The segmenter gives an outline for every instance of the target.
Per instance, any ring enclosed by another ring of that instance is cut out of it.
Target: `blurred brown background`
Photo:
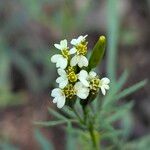
[[[54,66],[50,61],[50,57],[55,53],[53,44],[64,38],[71,39],[79,35],[88,34],[89,46],[91,48],[101,34],[107,35],[107,28],[108,24],[107,13],[107,2],[104,0],[0,0],[0,143],[10,143],[22,150],[29,150],[40,149],[34,133],[35,126],[32,121],[39,120],[50,120],[51,116],[47,112],[47,106],[55,107],[51,102],[50,92],[54,85],[54,81],[56,77],[56,71]],[[127,68],[130,74],[128,81],[125,86],[127,87],[150,76],[150,7],[150,0],[119,0],[117,4],[120,17],[119,24],[118,52],[117,53],[117,73],[118,77]],[[133,94],[126,98],[126,101],[134,100],[135,104],[132,113],[134,120],[134,127],[129,140],[135,139],[149,133],[150,129],[150,92],[149,94],[150,87],[148,83],[143,89]],[[57,149],[63,149],[65,139],[63,131],[58,127],[41,130],[47,139],[55,143]],[[101,69],[102,73],[106,73],[106,55],[104,61],[102,64]]]

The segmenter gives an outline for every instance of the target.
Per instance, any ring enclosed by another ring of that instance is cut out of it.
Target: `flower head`
[[[92,98],[96,96],[100,89],[101,89],[102,94],[105,95],[107,90],[109,89],[109,85],[110,81],[109,79],[105,77],[101,79],[99,77],[94,71],[87,72],[87,71],[80,68],[85,67],[88,67],[88,70],[89,69],[93,67],[89,66],[89,67],[88,66],[89,63],[87,57],[86,59],[87,50],[87,46],[88,42],[86,40],[87,35],[83,36],[82,35],[77,38],[78,39],[73,39],[72,38],[71,43],[73,46],[70,50],[66,39],[62,40],[61,40],[59,44],[54,44],[55,48],[59,49],[60,54],[56,54],[51,57],[51,62],[56,63],[56,67],[59,69],[57,71],[59,76],[56,80],[56,84],[57,82],[59,84],[59,88],[57,88],[53,89],[51,95],[53,98],[53,103],[57,103],[56,104],[58,108],[62,108],[65,104],[65,103],[72,107],[75,101],[76,96],[77,97],[86,101],[90,99],[86,99],[88,98]],[[70,103],[69,100],[73,100]],[[73,57],[70,55],[74,54]]]
[[[72,45],[77,46],[82,43],[86,41],[85,40],[88,35],[82,36],[82,35],[80,36],[76,39],[72,39],[71,42]]]
[[[58,88],[56,88],[52,90],[51,96],[54,97],[53,102],[54,103],[56,103],[58,108],[62,108],[65,104],[66,98],[64,93],[62,89]]]
[[[73,97],[77,95],[78,97],[82,99],[86,99],[88,97],[89,93],[89,88],[85,87],[81,82],[77,82],[74,86],[71,84],[66,84],[68,85],[63,88],[64,89],[60,88],[56,88],[52,90],[51,96],[54,97],[53,102],[54,103],[56,103],[58,108],[62,108],[64,106],[67,99],[69,100],[73,99]]]
[[[63,69],[59,68],[58,70],[58,74],[60,75],[56,80],[57,83],[59,83],[59,87],[62,88],[64,88],[69,82],[73,83],[77,81],[77,76],[72,68],[72,70],[70,70],[70,68],[66,71]]]
[[[110,83],[110,80],[107,78],[105,77],[101,79],[99,85],[99,86],[101,89],[102,94],[105,95],[106,94],[106,90],[110,90],[108,89],[110,88],[108,84]]]
[[[68,84],[65,88],[61,89],[62,88],[56,88],[52,90],[51,96],[54,97],[53,102],[54,103],[56,103],[58,108],[61,108],[65,105],[66,99],[72,99],[75,95],[76,91],[75,93],[75,89],[72,84]]]
[[[56,63],[56,67],[59,68],[59,67],[63,69],[65,69],[66,68],[68,64],[68,60],[70,56],[70,55],[76,53],[74,51],[70,50],[69,49],[67,45],[67,40],[65,39],[63,40],[62,41],[61,39],[60,44],[54,44],[54,45],[57,49],[61,51],[61,54],[56,54],[51,57],[51,61],[54,63]]]
[[[108,85],[110,82],[111,81],[107,78],[106,77],[101,79],[101,81],[95,72],[94,71],[90,71],[89,74],[87,71],[83,70],[81,70],[78,76],[78,78],[84,85],[85,86],[90,88],[92,94],[96,94],[98,92],[99,88],[100,88],[103,95],[107,94],[106,93],[106,89],[107,90],[109,89],[109,85]]]
[[[87,52],[87,46],[88,42],[86,42],[86,39],[87,35],[83,36],[79,36],[77,39],[73,39],[72,38],[71,43],[73,46],[74,47],[70,50],[77,53],[76,54],[71,60],[70,64],[71,66],[75,66],[78,65],[81,69],[83,66],[87,67],[88,65],[88,61],[86,57],[85,56]]]

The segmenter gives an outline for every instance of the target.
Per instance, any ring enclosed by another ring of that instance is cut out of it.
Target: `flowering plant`
[[[102,93],[104,96],[109,88],[109,84],[110,80],[109,79],[105,77],[101,79],[100,78],[96,73],[97,72],[90,70],[93,68],[89,68],[89,62],[86,56],[87,54],[87,46],[88,42],[86,40],[87,35],[83,36],[79,36],[77,39],[73,39],[72,38],[71,43],[73,46],[70,50],[68,46],[66,39],[61,41],[60,40],[60,44],[54,44],[54,45],[57,49],[61,51],[61,54],[56,54],[51,57],[51,61],[56,64],[57,69],[58,67],[58,71],[59,77],[55,81],[59,84],[59,88],[56,88],[52,90],[51,96],[54,97],[53,102],[54,103],[56,103],[58,108],[62,108],[65,104],[71,105],[76,102],[75,101],[77,96],[80,99],[81,103],[87,103],[91,97],[95,97],[98,93],[100,88]],[[105,36],[101,36],[99,40],[100,40],[100,43],[105,40]]]
[[[80,36],[76,39],[72,39],[70,43],[72,46],[70,49],[68,45],[67,39],[61,40],[59,44],[54,44],[55,48],[59,50],[57,55],[56,54],[51,57],[51,61],[56,64],[57,72],[59,76],[57,77],[56,82],[58,87],[53,89],[51,92],[52,101],[60,109],[57,111],[49,107],[48,109],[49,113],[55,116],[59,120],[47,121],[39,121],[35,123],[43,126],[53,126],[63,124],[67,124],[67,130],[66,128],[67,137],[67,141],[66,145],[68,150],[73,149],[90,150],[109,149],[128,150],[129,145],[126,141],[126,137],[129,136],[130,131],[133,123],[129,111],[133,105],[132,101],[122,105],[118,104],[118,100],[123,98],[142,87],[146,84],[146,80],[140,82],[126,89],[122,90],[122,88],[127,79],[127,74],[125,71],[119,79],[114,82],[113,80],[106,77],[100,77],[95,71],[102,59],[105,51],[106,40],[104,36],[100,36],[92,51],[92,53],[88,56],[88,43],[86,39],[88,35]],[[117,124],[118,128],[114,125]],[[109,90],[108,94],[106,92]]]

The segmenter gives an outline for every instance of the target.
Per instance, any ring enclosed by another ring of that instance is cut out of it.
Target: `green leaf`
[[[145,136],[132,142],[127,143],[124,147],[123,145],[123,150],[149,150],[150,148],[150,135],[146,135],[148,136]]]
[[[146,85],[147,81],[148,80],[142,80],[144,81],[139,81],[141,82],[137,83],[134,85],[124,90],[120,93],[117,95],[116,95],[115,99],[118,100],[125,97],[138,90]]]
[[[116,81],[117,64],[117,55],[118,55],[117,51],[119,36],[120,19],[119,6],[119,0],[107,0],[106,3],[107,1],[106,7],[107,5],[107,34],[108,40],[107,61],[107,74],[109,78],[110,78],[112,83],[115,83]]]
[[[54,150],[54,148],[51,142],[44,137],[42,133],[41,133],[39,129],[35,129],[34,131],[34,135],[36,139],[38,142],[38,143],[40,146],[42,150]]]
[[[111,86],[110,90],[106,96],[104,98],[102,107],[104,108],[109,105],[109,104],[114,102],[115,99],[114,98],[115,94],[119,91],[120,91],[121,87],[122,88],[126,81],[128,77],[128,73],[129,72],[125,71],[123,73],[116,84],[111,84]]]
[[[68,122],[64,120],[59,120],[57,121],[35,121],[34,124],[36,125],[43,126],[47,127],[54,126],[66,123]]]
[[[98,41],[94,47],[89,61],[89,66],[88,70],[91,70],[93,68],[97,67],[97,66],[101,61],[103,57],[105,50],[106,40],[105,36],[100,36]]]
[[[106,118],[106,122],[107,121],[110,123],[112,123],[122,118],[133,106],[133,102],[129,102],[131,103],[124,104],[123,106],[117,107],[115,112],[110,115],[110,116]]]
[[[51,108],[49,107],[48,109],[49,113],[53,115],[57,118],[61,120],[66,120],[67,122],[68,119],[62,115]]]

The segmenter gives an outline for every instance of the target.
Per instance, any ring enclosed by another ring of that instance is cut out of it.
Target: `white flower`
[[[58,70],[58,74],[61,76],[57,78],[56,81],[58,84],[59,82],[59,87],[62,88],[64,88],[68,83],[68,79],[66,71],[60,68]]]
[[[75,51],[71,50],[69,52],[67,45],[67,40],[65,39],[63,40],[62,41],[61,39],[60,44],[54,44],[54,45],[57,49],[61,51],[62,54],[56,54],[51,57],[51,61],[54,63],[56,63],[56,67],[59,68],[59,67],[63,69],[65,69],[67,67],[68,63],[68,58],[70,55],[75,53]]]
[[[83,70],[81,70],[78,76],[78,79],[85,85],[83,86],[90,87],[90,81],[92,81],[92,79],[96,79],[99,81],[97,83],[99,84],[97,85],[96,86],[101,89],[102,94],[105,95],[106,94],[106,90],[110,89],[109,88],[109,85],[107,85],[111,82],[110,81],[109,79],[105,77],[100,80],[101,79],[96,78],[97,74],[93,71],[91,71],[88,73],[87,71]]]
[[[91,71],[88,73],[87,71],[83,70],[82,70],[79,72],[78,79],[87,87],[91,86],[90,85],[90,80],[96,77],[97,74],[93,71]]]
[[[62,89],[58,88],[56,88],[52,90],[51,96],[54,97],[53,102],[54,103],[56,103],[58,108],[62,108],[65,104],[66,98],[64,93]]]
[[[108,89],[110,88],[108,84],[110,83],[110,80],[107,78],[105,77],[101,79],[100,82],[99,86],[101,89],[102,94],[105,95],[106,94],[106,90],[110,90]]]
[[[80,98],[82,99],[86,99],[88,97],[90,89],[89,91],[89,88],[85,87],[81,82],[77,82],[74,87],[76,91],[76,95]]]
[[[83,43],[85,40],[87,36],[88,35],[82,36],[82,35],[77,38],[78,39],[73,39],[72,38],[71,43],[74,47],[70,50],[75,53],[76,51],[77,53],[78,54],[74,56],[71,60],[70,64],[71,66],[75,66],[78,65],[81,69],[83,66],[87,67],[88,65],[88,61],[86,57],[84,56],[87,52],[87,45],[86,41],[85,43]]]
[[[80,43],[85,41],[85,40],[88,35],[82,36],[82,35],[77,38],[78,39],[73,39],[71,40],[71,44],[75,46],[79,45]]]
[[[83,66],[87,67],[88,65],[88,61],[86,57],[82,55],[75,55],[71,60],[70,64],[71,66],[75,66],[78,65],[81,69]]]

